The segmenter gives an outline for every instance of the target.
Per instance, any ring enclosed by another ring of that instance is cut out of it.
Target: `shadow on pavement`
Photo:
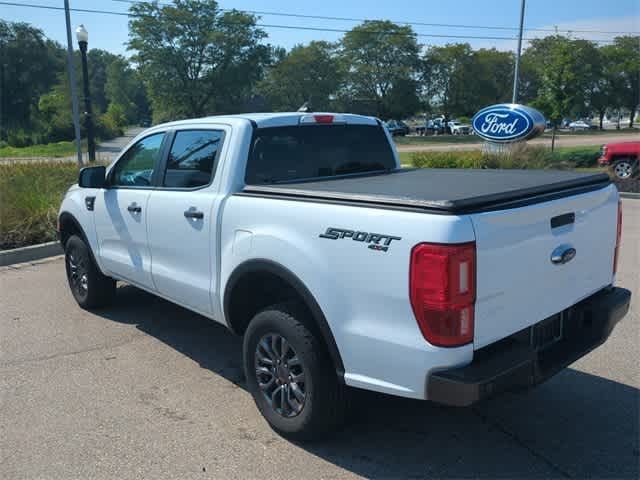
[[[640,392],[636,388],[569,368],[539,387],[521,394],[506,394],[472,408],[461,409],[444,407],[425,402],[387,396],[358,390],[354,392],[355,406],[351,421],[343,431],[329,441],[298,445],[307,451],[356,474],[376,478],[471,477],[494,478],[550,477],[563,478],[638,478],[640,474],[639,428]],[[99,314],[114,321],[133,325],[235,384],[244,387],[241,358],[241,340],[219,324],[130,286],[119,287],[116,305]]]

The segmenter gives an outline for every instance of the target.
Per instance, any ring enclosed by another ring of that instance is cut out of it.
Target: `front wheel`
[[[65,264],[67,277],[70,289],[79,306],[85,309],[91,309],[105,306],[111,303],[115,295],[116,287],[115,280],[102,274],[93,260],[88,246],[80,236],[72,235],[65,244]]]
[[[282,304],[268,307],[257,314],[251,321],[245,334],[243,347],[244,367],[249,389],[260,412],[274,430],[286,437],[301,440],[312,440],[323,436],[340,426],[344,419],[347,406],[347,387],[339,382],[331,361],[323,343],[308,325],[305,309],[295,304]]]
[[[630,160],[620,160],[614,163],[613,167],[613,171],[616,177],[620,179],[627,179],[631,177],[633,173],[633,166]]]

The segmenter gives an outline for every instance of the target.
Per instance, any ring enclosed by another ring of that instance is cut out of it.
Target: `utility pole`
[[[78,99],[76,89],[75,71],[73,57],[73,46],[71,32],[69,2],[68,0],[64,0],[67,40],[67,56],[68,72],[72,101],[72,111],[75,134],[77,154],[77,161],[79,166],[83,166],[80,128]]]
[[[516,56],[513,88],[512,103],[516,103],[518,94],[519,69],[521,53],[523,30],[525,7],[525,0],[521,0],[521,4],[520,21],[518,42]]]

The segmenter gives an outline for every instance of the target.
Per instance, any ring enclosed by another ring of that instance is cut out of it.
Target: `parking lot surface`
[[[274,434],[258,413],[242,379],[241,342],[220,325],[129,286],[120,287],[116,306],[93,314],[79,309],[68,291],[61,258],[37,264],[3,267],[0,271],[0,479],[46,478],[183,478],[417,478],[470,477],[493,478],[639,478],[640,329],[640,200],[624,200],[624,225],[618,284],[633,290],[632,308],[604,345],[541,386],[525,393],[507,394],[468,409],[446,408],[422,402],[358,391],[352,421],[335,438],[316,444],[294,444]]]

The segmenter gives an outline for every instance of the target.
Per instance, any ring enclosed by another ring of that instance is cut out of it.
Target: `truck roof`
[[[255,123],[260,128],[268,127],[291,126],[298,125],[301,117],[308,116],[315,116],[330,115],[340,117],[342,121],[348,124],[376,125],[378,121],[375,117],[344,113],[322,112],[266,112],[262,113],[248,113],[228,115],[211,116],[199,118],[188,119],[161,124],[153,127],[171,127],[196,123],[200,124],[207,123],[235,123],[239,121],[247,121]]]

